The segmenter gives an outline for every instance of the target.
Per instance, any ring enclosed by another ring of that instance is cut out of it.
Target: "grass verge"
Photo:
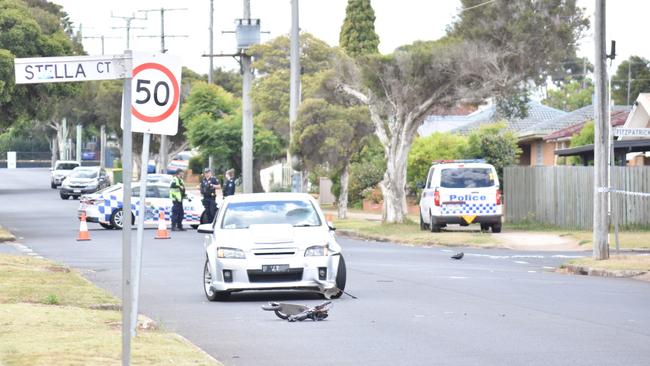
[[[14,235],[12,233],[1,226],[0,227],[0,242],[7,241],[14,241],[15,239]]]
[[[631,270],[650,271],[650,255],[619,255],[617,256],[612,256],[607,260],[597,260],[588,257],[575,259],[569,261],[564,264],[574,265],[596,269],[611,270]]]
[[[91,306],[101,304],[119,304],[118,300],[92,284],[74,271],[50,261],[20,256],[0,255],[0,324],[2,328],[0,335],[0,365],[119,365],[121,358],[121,312],[112,310],[93,310]],[[159,365],[163,364],[186,365],[220,365],[198,348],[176,334],[155,328],[140,330],[132,342],[132,363],[140,365]]]
[[[360,219],[350,219],[340,220],[336,219],[334,223],[337,229],[345,233],[349,233],[353,235],[372,240],[405,243],[420,245],[431,245],[470,246],[491,247],[498,246],[499,240],[486,233],[474,232],[448,232],[432,233],[428,231],[422,231],[417,223],[410,222],[402,224],[383,224],[378,221],[372,221]]]

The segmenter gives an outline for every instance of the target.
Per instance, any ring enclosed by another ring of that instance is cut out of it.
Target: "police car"
[[[85,211],[87,222],[99,223],[104,229],[123,229],[123,214],[122,207],[123,187],[121,183],[92,195],[86,195],[81,198],[78,211],[79,217]],[[144,224],[150,226],[157,226],[161,210],[164,212],[167,225],[171,225],[171,214],[172,202],[169,196],[169,185],[157,183],[147,183],[146,191]],[[198,227],[200,218],[203,208],[199,200],[195,198],[191,193],[183,200],[184,216],[183,224],[194,228]],[[139,214],[139,198],[140,184],[133,182],[132,187],[132,223],[135,219]]]
[[[438,232],[448,224],[458,224],[465,226],[475,223],[479,223],[482,231],[486,231],[491,228],[493,233],[501,233],[502,204],[500,187],[498,178],[495,168],[481,160],[451,160],[452,161],[435,161],[429,170],[420,201],[420,228],[424,230],[429,229],[433,232]]]

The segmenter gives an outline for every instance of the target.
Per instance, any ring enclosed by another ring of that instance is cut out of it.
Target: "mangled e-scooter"
[[[271,302],[267,305],[262,306],[262,309],[268,311],[274,311],[279,318],[288,320],[289,322],[302,321],[306,319],[310,319],[314,321],[321,321],[328,317],[328,312],[331,307],[331,301],[326,301],[314,307],[310,307],[305,305]]]

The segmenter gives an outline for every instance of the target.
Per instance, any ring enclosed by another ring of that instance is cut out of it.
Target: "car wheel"
[[[336,278],[336,285],[339,290],[339,292],[331,296],[332,299],[336,299],[341,297],[343,295],[346,283],[346,276],[347,278],[346,270],[346,266],[345,261],[343,256],[341,254],[338,266]]]
[[[113,228],[115,228],[119,230],[122,230],[123,226],[123,211],[120,207],[120,209],[114,210],[110,217],[110,223]],[[131,220],[133,225],[135,221],[135,218],[133,214],[131,215],[132,220]]]
[[[434,221],[433,216],[432,214],[430,221],[430,225],[429,225],[431,233],[432,232],[440,232],[441,230],[441,225],[437,224],[434,224]]]
[[[499,224],[492,224],[491,228],[493,233],[500,233],[502,228],[502,226],[499,222]]]
[[[114,226],[110,225],[112,224],[100,223],[102,222],[98,223],[105,229],[112,230],[110,229],[114,229]]]
[[[68,200],[70,196],[66,194],[61,193],[60,196],[62,200]]]
[[[423,220],[422,214],[420,214],[420,230],[422,230],[424,231],[429,229],[429,224],[425,223]]]
[[[485,224],[481,223],[480,226],[480,228],[481,232],[486,233],[490,229],[490,225],[489,224]]]
[[[51,187],[52,189],[56,189],[57,187],[57,185],[52,182],[51,183]]]
[[[207,299],[212,302],[215,301],[219,301],[226,300],[230,296],[230,292],[225,291],[221,292],[220,291],[216,291],[212,288],[213,278],[210,268],[209,261],[207,257],[206,257],[203,274],[204,290]]]
[[[200,225],[190,225],[191,228],[196,230],[197,228],[198,230],[198,226]]]

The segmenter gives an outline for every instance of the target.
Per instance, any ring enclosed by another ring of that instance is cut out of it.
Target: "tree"
[[[543,85],[549,76],[565,75],[568,70],[572,70],[576,66],[582,69],[581,65],[570,66],[578,60],[576,56],[577,42],[589,26],[589,19],[585,15],[585,10],[577,6],[577,0],[560,1],[556,0],[498,0],[488,3],[483,0],[461,0],[462,8],[456,21],[448,29],[448,36],[486,44],[503,53],[504,59],[512,73],[523,76],[522,81],[532,81],[539,85]]]
[[[374,11],[369,0],[348,0],[344,22],[341,28],[339,39],[339,46],[349,55],[353,57],[360,55],[378,53],[379,38],[374,28],[375,16]]]
[[[594,87],[592,82],[588,79],[582,82],[576,81],[571,81],[562,85],[559,89],[553,90],[549,90],[546,99],[543,100],[542,103],[551,107],[569,112],[592,104],[592,96],[594,92]]]
[[[518,140],[516,135],[512,132],[507,130],[505,123],[497,123],[483,126],[469,135],[467,146],[466,157],[473,159],[485,159],[486,162],[494,166],[500,178],[503,176],[503,168],[517,163],[521,150],[518,145]]]
[[[417,183],[426,181],[429,168],[434,160],[449,159],[459,159],[464,157],[467,146],[467,138],[463,136],[449,133],[434,133],[428,136],[416,138],[409,152],[408,159],[407,177],[410,190],[415,191]]]
[[[325,99],[308,99],[301,104],[294,130],[294,146],[292,146],[293,153],[298,155],[310,171],[319,165],[327,165],[334,174],[340,174],[340,192],[338,198],[339,218],[347,218],[349,171],[351,157],[364,145],[365,139],[372,131],[373,126],[369,120],[367,109],[359,106],[355,107],[348,107],[330,104]]]
[[[444,110],[462,101],[475,102],[490,95],[505,93],[521,79],[513,77],[505,67],[498,53],[492,52],[481,45],[465,43],[439,42],[425,44],[398,50],[389,56],[366,56],[358,64],[342,57],[338,75],[340,90],[368,106],[377,137],[383,146],[387,165],[383,180],[380,185],[384,198],[384,222],[404,222],[406,210],[406,182],[408,153],[418,128],[428,115],[437,110]]]
[[[630,105],[635,101],[640,93],[650,91],[650,60],[639,56],[630,56],[630,59],[624,61],[619,65],[615,74],[612,78],[612,98],[617,105]],[[630,88],[629,102],[628,99],[628,83]],[[628,81],[628,74],[630,77]]]

